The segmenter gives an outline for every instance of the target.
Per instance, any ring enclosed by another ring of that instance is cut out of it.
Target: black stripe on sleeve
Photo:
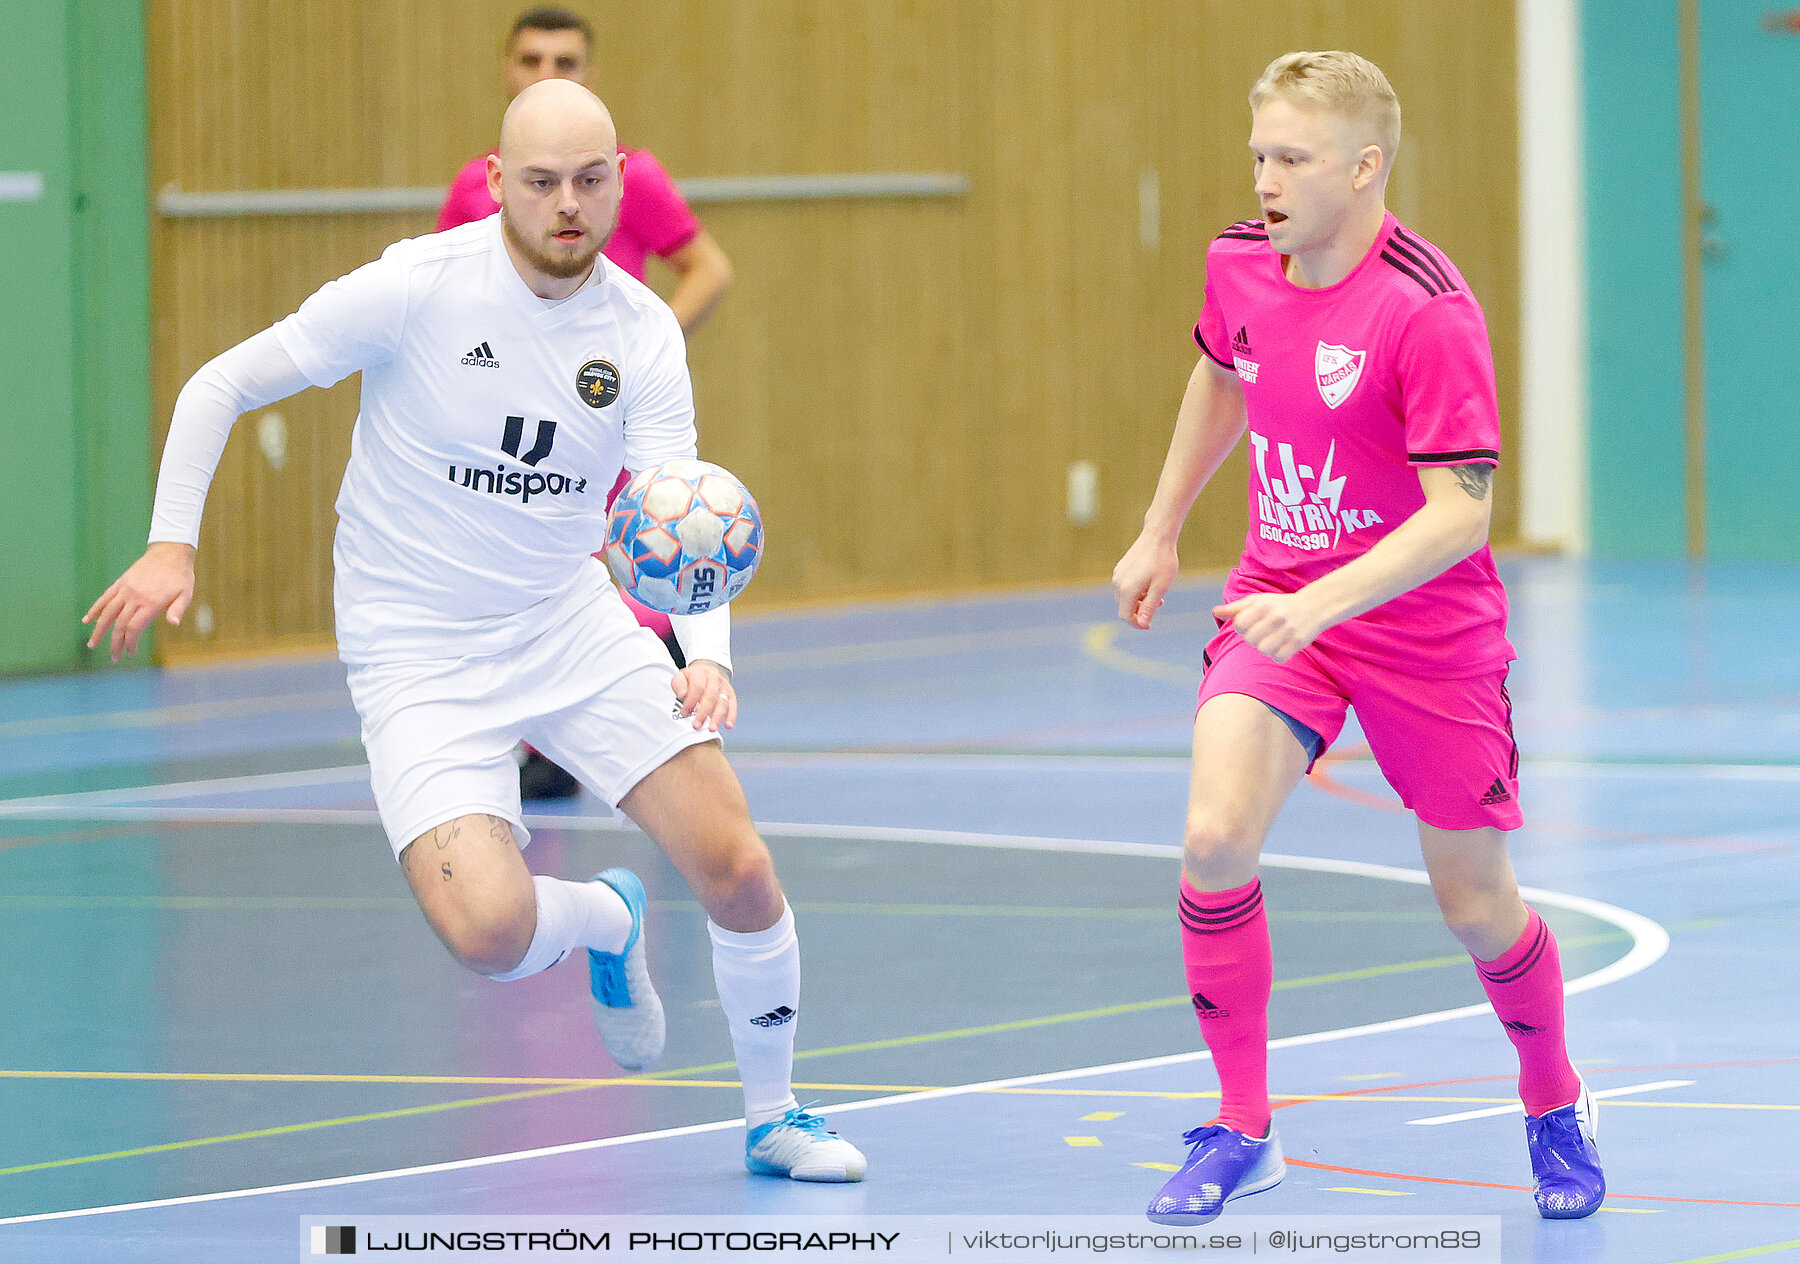
[[[1194,328],[1194,340],[1203,352],[1211,359],[1225,369],[1235,371],[1235,367],[1232,362],[1222,359],[1208,347],[1201,334],[1198,322]]]
[[[1231,239],[1266,242],[1268,238],[1266,233],[1262,233],[1246,231],[1226,231],[1218,235],[1218,239]]]
[[[1411,278],[1422,287],[1429,296],[1435,297],[1442,292],[1435,282],[1430,280],[1413,266],[1400,258],[1389,250],[1384,248],[1381,255],[1382,259]]]
[[[1439,284],[1441,292],[1448,292],[1457,288],[1430,259],[1415,249],[1407,246],[1396,238],[1389,242],[1388,248],[1407,259],[1419,268],[1435,282]]]
[[[1450,269],[1444,256],[1423,239],[1411,233],[1402,226],[1397,225],[1394,236],[1402,243],[1411,248],[1411,253],[1418,258],[1439,278],[1447,289],[1460,289],[1450,277]]]
[[[1438,453],[1417,453],[1409,455],[1409,462],[1417,464],[1445,464],[1472,463],[1486,460],[1499,464],[1499,451],[1490,449],[1472,449]]]

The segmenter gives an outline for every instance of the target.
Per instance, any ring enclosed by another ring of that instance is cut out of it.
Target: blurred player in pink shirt
[[[1400,137],[1400,106],[1381,70],[1351,52],[1294,53],[1274,61],[1252,89],[1251,149],[1263,218],[1233,224],[1211,244],[1196,340],[1201,348],[1144,529],[1113,573],[1121,618],[1147,630],[1178,572],[1177,537],[1196,496],[1247,433],[1249,535],[1214,614],[1220,629],[1204,650],[1179,904],[1188,987],[1223,1090],[1218,1117],[1185,1135],[1192,1152],[1147,1209],[1157,1223],[1202,1224],[1218,1216],[1228,1200],[1274,1187],[1285,1171],[1266,1086],[1272,954],[1257,865],[1267,831],[1298,780],[1336,737],[1353,704],[1378,765],[1416,818],[1426,867],[1448,927],[1468,951],[1516,1053],[1539,1211],[1546,1219],[1589,1216],[1604,1198],[1592,1100],[1566,1054],[1561,971],[1554,934],[1521,899],[1507,852],[1506,833],[1522,824],[1507,678],[1506,598],[1487,541],[1500,439],[1494,376],[1484,315],[1459,272],[1442,252],[1387,213],[1383,192]]]
[[[617,223],[602,252],[608,260],[642,282],[649,256],[661,258],[681,279],[667,301],[689,337],[711,314],[733,280],[730,260],[687,205],[669,174],[649,150],[620,148],[624,188]],[[503,72],[512,96],[541,79],[564,78],[589,86],[593,32],[586,20],[564,7],[538,7],[516,18],[507,41]],[[493,214],[500,208],[488,192],[487,153],[472,158],[453,180],[435,226],[438,233]],[[580,791],[575,779],[530,748],[521,774],[522,792],[527,798],[569,797]],[[685,665],[667,616],[620,593],[641,624],[661,635],[677,667]],[[608,504],[628,480],[632,471],[622,471]]]

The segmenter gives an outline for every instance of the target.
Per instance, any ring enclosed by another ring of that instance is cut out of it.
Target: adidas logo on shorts
[[[1482,805],[1491,805],[1512,800],[1511,795],[1500,778],[1496,778],[1478,802]]]

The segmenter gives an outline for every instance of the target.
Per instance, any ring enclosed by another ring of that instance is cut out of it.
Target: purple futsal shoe
[[[1526,1116],[1526,1133],[1535,1181],[1535,1198],[1541,1216],[1548,1219],[1571,1219],[1587,1217],[1599,1209],[1605,1197],[1605,1180],[1597,1149],[1597,1115],[1588,1088],[1583,1080],[1575,1103],[1537,1116]]]
[[[1186,1132],[1182,1139],[1193,1147],[1181,1170],[1168,1180],[1146,1211],[1149,1219],[1159,1224],[1183,1226],[1203,1225],[1219,1217],[1227,1201],[1265,1191],[1280,1183],[1285,1173],[1285,1162],[1278,1135],[1272,1125],[1263,1139],[1256,1139],[1221,1125],[1208,1125]]]

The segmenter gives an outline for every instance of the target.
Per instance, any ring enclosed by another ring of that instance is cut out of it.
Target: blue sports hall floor
[[[798,914],[806,969],[796,1078],[871,1159],[862,1185],[804,1186],[746,1174],[733,1063],[712,984],[703,915],[664,860],[593,798],[528,807],[534,869],[582,879],[611,863],[635,866],[651,890],[650,961],[672,1018],[667,1063],[648,1077],[621,1074],[593,1034],[580,961],[509,986],[461,972],[422,923],[377,826],[342,668],[330,659],[0,681],[0,1261],[221,1261],[291,1258],[302,1217],[433,1213],[811,1215],[932,1213],[1137,1215],[1217,1099],[1183,986],[1173,903],[1193,695],[1217,579],[1180,586],[1148,635],[1124,628],[1100,587],[738,618],[741,719],[727,746]],[[1270,1073],[1290,1166],[1286,1182],[1226,1215],[1496,1214],[1505,1260],[1682,1264],[1800,1253],[1800,653],[1800,568],[1591,564],[1526,558],[1505,563],[1520,659],[1512,674],[1527,826],[1513,838],[1516,869],[1563,943],[1572,1054],[1598,1095],[1611,1198],[1590,1220],[1548,1224],[1534,1214],[1510,1048],[1423,884],[1415,834],[1351,728],[1277,821],[1263,871],[1277,951]]]

